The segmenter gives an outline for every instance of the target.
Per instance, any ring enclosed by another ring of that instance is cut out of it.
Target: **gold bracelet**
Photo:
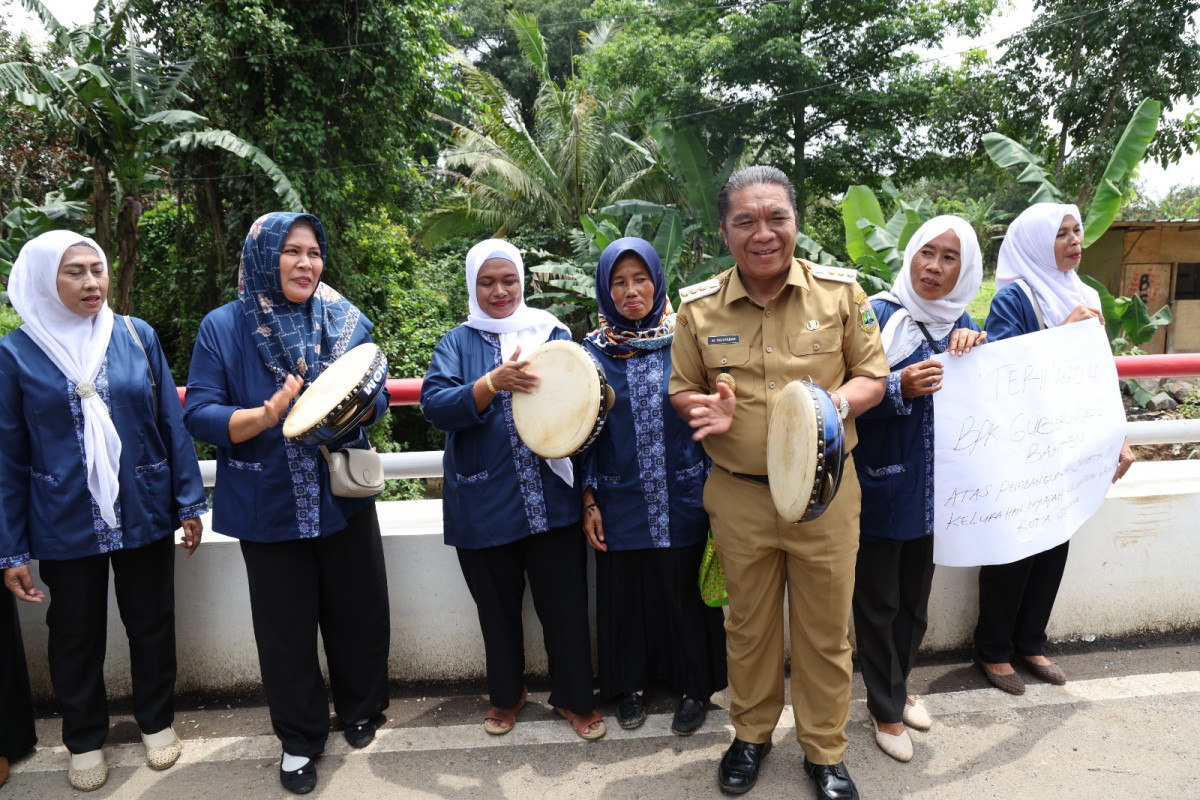
[[[499,390],[493,385],[491,377],[489,372],[484,375],[485,383],[489,391],[493,394],[497,394]]]

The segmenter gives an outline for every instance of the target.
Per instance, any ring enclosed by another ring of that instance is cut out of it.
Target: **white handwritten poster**
[[[950,567],[1009,563],[1064,543],[1101,506],[1115,470],[1126,427],[1114,363],[1102,326],[1092,323],[1075,323],[976,347],[966,357],[936,356],[944,368],[942,389],[934,394],[935,462],[934,563]]]

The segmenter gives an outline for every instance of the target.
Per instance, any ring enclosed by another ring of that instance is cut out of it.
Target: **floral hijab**
[[[640,351],[656,350],[671,345],[676,317],[670,307],[666,293],[666,281],[660,257],[650,243],[640,238],[626,237],[611,242],[602,253],[597,266],[596,279],[596,297],[599,308],[598,328],[587,335],[587,340],[612,358],[628,358]],[[618,311],[610,290],[612,271],[617,261],[627,253],[634,253],[643,263],[649,272],[655,288],[650,312],[642,320],[633,321],[622,316]]]
[[[360,310],[321,280],[309,299],[302,303],[293,303],[284,296],[280,273],[280,252],[289,230],[300,219],[313,226],[324,260],[327,250],[326,238],[320,220],[313,215],[274,211],[255,220],[244,243],[239,270],[239,299],[252,330],[258,351],[265,365],[281,380],[294,373],[310,384],[328,364],[344,353],[362,316]]]

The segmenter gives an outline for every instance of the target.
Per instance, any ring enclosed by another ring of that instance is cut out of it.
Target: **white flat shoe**
[[[932,719],[928,711],[917,698],[908,698],[914,701],[913,705],[905,703],[902,713],[902,720],[908,726],[914,729],[922,731],[926,731],[930,729],[932,725]]]
[[[157,733],[151,734],[142,733],[142,737],[146,750],[147,760],[150,766],[157,770],[164,770],[174,765],[181,755],[182,751],[182,744],[170,726]]]
[[[79,754],[70,754],[69,771],[68,776],[70,784],[76,789],[82,791],[93,791],[103,786],[107,778],[108,770],[102,750],[94,750]]]
[[[898,735],[889,734],[879,730],[877,721],[872,714],[870,718],[874,730],[875,740],[881,750],[894,759],[901,762],[909,762],[913,756],[913,746],[907,730]]]

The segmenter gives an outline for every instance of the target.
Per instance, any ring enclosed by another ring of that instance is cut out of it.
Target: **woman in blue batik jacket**
[[[702,498],[704,482],[711,464],[689,426],[670,408],[667,386],[671,371],[670,347],[676,318],[668,303],[665,278],[659,256],[650,243],[638,238],[622,238],[611,243],[601,254],[596,273],[596,295],[600,314],[598,327],[587,336],[584,344],[599,360],[617,399],[588,458],[584,487],[584,531],[596,554],[598,656],[601,697],[618,699],[618,723],[624,728],[637,728],[645,719],[644,691],[656,680],[665,680],[680,697],[671,731],[686,736],[701,727],[709,697],[727,685],[723,611],[704,605],[696,582],[709,526]]]
[[[422,385],[421,402],[426,419],[445,434],[443,519],[445,543],[456,548],[461,570],[477,607],[485,648],[487,679],[491,708],[483,720],[486,732],[499,735],[510,731],[526,698],[522,604],[527,575],[541,625],[551,674],[550,702],[585,740],[604,736],[605,723],[596,711],[592,686],[585,547],[580,529],[580,491],[569,459],[544,460],[533,454],[518,438],[512,419],[512,391],[530,392],[537,382],[520,356],[551,339],[570,339],[567,329],[549,313],[526,306],[523,300],[523,262],[515,246],[500,240],[484,240],[469,250],[465,261],[470,313],[466,321],[446,334],[437,345]]]
[[[313,381],[329,364],[357,345],[369,342],[372,324],[356,307],[322,281],[327,250],[322,223],[313,215],[277,212],[261,216],[253,225],[243,246],[238,298],[206,315],[198,332],[189,375],[185,419],[195,438],[217,445],[213,529],[239,539],[247,571],[255,638],[274,731],[283,745],[279,780],[290,792],[305,793],[314,789],[318,777],[311,760],[323,752],[329,731],[328,702],[317,654],[318,628],[324,644],[334,705],[348,743],[359,749],[373,741],[380,713],[386,708],[390,625],[386,574],[374,498],[348,498],[332,495],[327,465],[318,448],[285,440],[279,425],[304,381]],[[328,446],[329,450],[366,445],[365,421]],[[382,418],[389,398],[384,390],[366,420]]]
[[[152,768],[165,769],[177,761],[182,748],[171,726],[176,669],[172,532],[183,525],[183,547],[191,554],[200,542],[205,499],[194,447],[184,428],[178,395],[156,334],[144,321],[116,317],[107,304],[109,277],[105,255],[93,240],[67,231],[52,231],[24,245],[9,278],[9,296],[24,325],[0,340],[0,561],[6,587],[21,601],[41,602],[46,594],[33,585],[28,564],[34,558],[52,599],[47,614],[50,675],[62,713],[63,741],[70,754],[68,780],[77,790],[93,790],[104,784],[108,773],[102,749],[109,725],[103,677],[107,624],[108,575],[111,564],[120,614],[129,638],[134,711]]]
[[[862,492],[861,532],[852,605],[857,649],[877,744],[890,756],[905,763],[913,757],[912,741],[905,726],[925,731],[933,724],[924,706],[907,692],[907,679],[928,625],[927,608],[933,574],[934,395],[942,386],[942,365],[930,357],[937,352],[962,356],[987,339],[965,310],[982,283],[982,264],[977,237],[965,219],[939,215],[918,228],[906,246],[903,265],[890,292],[878,294],[870,302],[879,322],[890,373],[884,401],[859,417],[855,464]]]

